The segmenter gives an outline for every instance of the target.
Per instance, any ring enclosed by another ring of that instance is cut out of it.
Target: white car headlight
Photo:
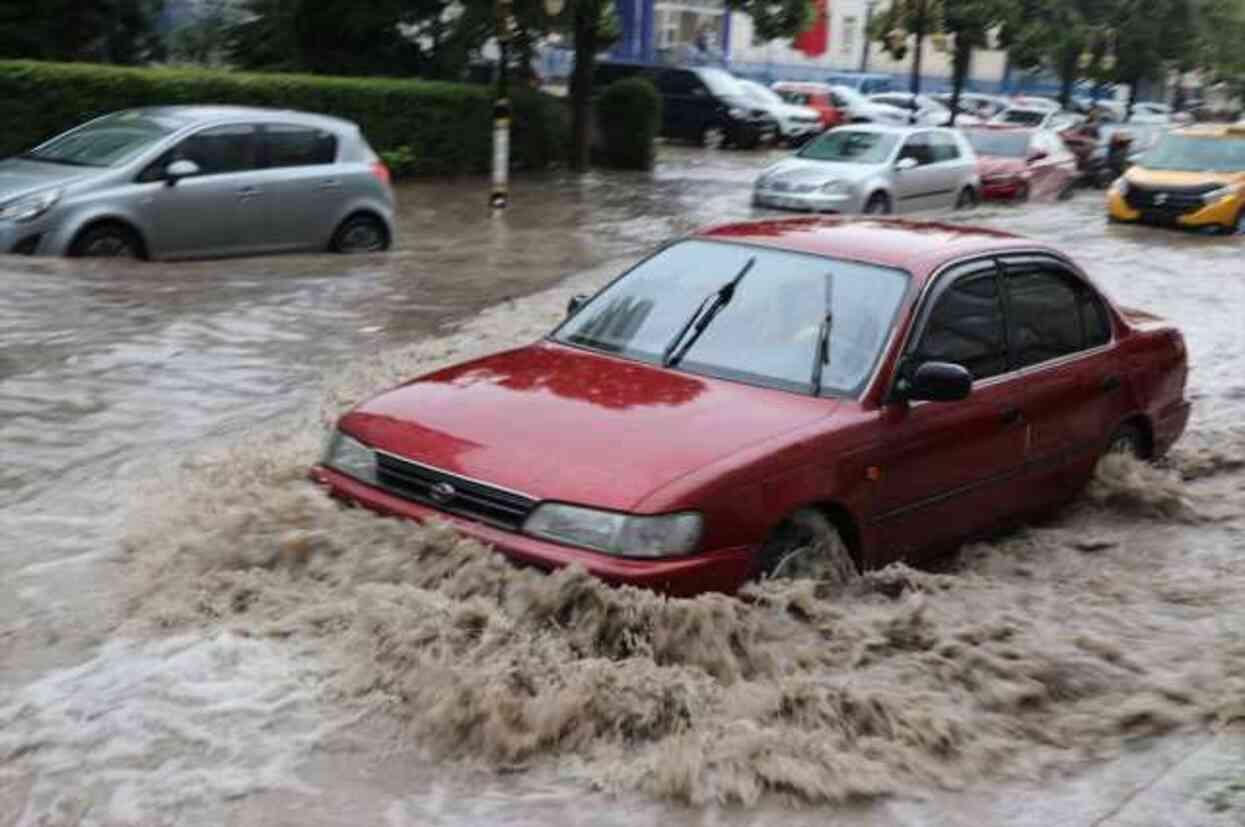
[[[829,181],[820,188],[823,194],[835,196],[845,196],[850,194],[850,188],[844,181]]]
[[[335,429],[328,437],[321,462],[325,466],[367,483],[377,484],[376,458],[375,452],[357,440]]]
[[[22,198],[0,206],[0,220],[19,222],[28,222],[42,215],[52,208],[60,199],[63,191],[55,189]]]
[[[697,513],[680,513],[658,516],[641,516],[616,513],[556,503],[546,503],[539,506],[528,518],[523,528],[525,533],[571,545],[580,546],[620,557],[656,558],[686,554],[694,550],[700,538],[703,518]]]
[[[1126,178],[1120,176],[1112,185],[1112,191],[1121,196],[1126,196],[1129,191],[1129,183]]]
[[[1239,185],[1228,185],[1206,193],[1202,197],[1204,204],[1211,204],[1226,198],[1239,196],[1242,192],[1243,188]]]

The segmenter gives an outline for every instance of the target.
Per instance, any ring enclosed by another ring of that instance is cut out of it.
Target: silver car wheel
[[[135,253],[127,240],[117,236],[104,236],[92,240],[83,250],[83,257],[134,257]]]
[[[382,225],[376,219],[365,216],[358,216],[348,220],[338,231],[333,247],[336,251],[345,254],[357,254],[379,252],[387,248],[387,235]]]

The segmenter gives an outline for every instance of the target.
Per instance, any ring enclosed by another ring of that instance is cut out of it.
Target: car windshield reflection
[[[754,266],[733,297],[681,357],[679,370],[801,393],[812,392],[819,333],[829,310],[835,319],[829,345],[829,361],[819,378],[821,394],[840,396],[858,396],[872,373],[907,289],[908,275],[902,271],[819,256],[720,242],[689,240],[667,248],[626,274],[583,307],[554,333],[555,341],[661,365],[666,347],[706,298],[755,258]],[[827,308],[827,283],[833,278],[833,307]]]

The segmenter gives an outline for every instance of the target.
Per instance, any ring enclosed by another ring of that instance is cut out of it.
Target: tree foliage
[[[0,0],[0,58],[26,58],[47,60],[100,61],[122,64],[137,64],[160,56],[160,40],[156,32],[156,21],[162,9],[162,0]]]

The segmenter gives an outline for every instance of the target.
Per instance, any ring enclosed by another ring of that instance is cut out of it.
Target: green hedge
[[[602,140],[601,159],[606,165],[626,169],[651,169],[655,159],[655,141],[661,129],[662,115],[662,100],[658,91],[652,83],[642,78],[634,77],[617,81],[609,85],[596,103],[596,112]]]
[[[338,116],[358,123],[371,144],[381,153],[404,152],[412,160],[405,170],[416,175],[486,172],[491,162],[492,91],[483,86],[385,78],[352,78],[288,74],[264,74],[192,69],[136,69],[90,64],[65,64],[0,60],[0,158],[19,152],[87,119],[119,109],[167,104],[229,104],[289,108]],[[519,168],[543,168],[566,157],[569,126],[561,100],[522,90],[513,99],[512,163]]]

